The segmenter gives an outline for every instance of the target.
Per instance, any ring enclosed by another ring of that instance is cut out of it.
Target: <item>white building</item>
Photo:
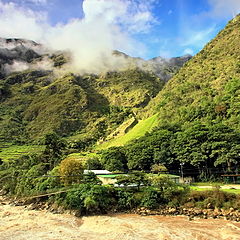
[[[84,170],[84,174],[88,174],[92,172],[93,173],[97,175],[98,175],[112,174],[110,171],[106,170]]]

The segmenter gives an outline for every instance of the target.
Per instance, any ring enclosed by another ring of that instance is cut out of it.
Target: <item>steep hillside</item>
[[[166,84],[164,88],[150,103],[146,109],[148,113],[154,113],[158,112],[160,123],[167,123],[172,122],[184,124],[184,123],[199,120],[203,122],[214,121],[221,121],[235,128],[240,129],[240,107],[239,103],[240,97],[240,16],[229,22],[225,29],[220,32],[217,37],[205,46],[206,47],[194,57]]]
[[[122,146],[126,145],[131,142],[130,141],[138,139],[141,137],[143,137],[146,133],[151,132],[157,125],[158,121],[157,117],[158,118],[157,114],[154,115],[146,119],[139,121],[131,130],[126,133],[122,135],[118,135],[114,138],[109,140],[107,138],[106,141],[103,143],[99,143],[99,144],[95,149],[99,150],[103,149],[107,149],[111,147]]]
[[[80,76],[72,74],[66,74],[60,77],[56,77],[53,72],[43,71],[28,70],[20,73],[14,73],[10,75],[2,80],[1,111],[1,137],[6,140],[15,139],[21,141],[29,138],[33,140],[38,139],[50,132],[56,132],[62,136],[66,136],[74,134],[85,134],[88,138],[93,136],[97,138],[105,136],[126,119],[131,116],[133,108],[141,105],[150,100],[149,96],[153,96],[157,94],[156,89],[160,90],[163,85],[162,81],[156,77],[138,70],[127,72],[116,73],[117,77],[109,79],[92,75]],[[129,87],[128,93],[123,94],[124,90]]]
[[[0,81],[0,97],[1,107],[0,116],[1,120],[0,125],[0,137],[2,142],[11,142],[20,143],[31,142],[40,140],[48,133],[55,132],[64,137],[75,136],[71,138],[75,140],[82,139],[96,139],[104,138],[115,130],[119,125],[135,116],[135,113],[147,105],[150,100],[157,95],[164,85],[166,80],[181,67],[188,58],[181,58],[173,64],[174,60],[164,61],[158,61],[154,62],[154,68],[158,73],[152,69],[145,69],[138,65],[135,58],[132,58],[126,55],[127,63],[132,62],[127,69],[123,69],[118,71],[111,71],[100,74],[78,74],[68,73],[64,64],[71,60],[68,53],[54,52],[47,51],[43,46],[31,41],[19,39],[0,39],[0,68],[1,72]],[[170,72],[166,75],[166,67]],[[160,74],[165,75],[161,79]]]
[[[194,177],[199,180],[222,180],[221,175],[228,174],[238,174],[240,166],[240,66],[240,15],[234,19],[210,42],[198,54],[185,64],[173,78],[169,80],[155,98],[154,97],[141,113],[149,117],[138,124],[130,131],[126,135],[110,141],[99,146],[100,149],[115,147],[104,151],[110,153],[120,151],[124,154],[127,160],[127,165],[130,170],[149,170],[159,165],[165,165],[169,171],[179,174],[179,169],[181,169],[181,175]],[[138,134],[142,131],[144,134],[147,128],[151,131],[143,136]],[[151,119],[154,119],[154,130],[147,127],[151,126]],[[139,139],[130,142],[127,140],[134,140],[135,137]],[[144,129],[141,128],[141,123],[143,123]],[[123,147],[116,146],[126,145]]]

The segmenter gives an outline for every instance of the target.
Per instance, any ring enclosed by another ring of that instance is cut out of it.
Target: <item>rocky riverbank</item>
[[[156,210],[152,210],[143,207],[129,211],[123,212],[130,214],[137,214],[143,216],[151,216],[155,215],[164,216],[187,216],[189,221],[195,218],[208,219],[208,218],[217,219],[221,219],[233,221],[240,222],[240,211],[232,208],[228,209],[220,209],[216,208],[214,209],[210,208],[206,209],[195,208],[173,207],[164,207]],[[76,210],[67,210],[63,207],[56,204],[51,204],[47,201],[43,201],[37,200],[29,202],[30,201],[22,201],[10,199],[4,199],[0,199],[0,204],[4,205],[9,204],[13,206],[24,206],[28,210],[42,210],[50,212],[56,214],[71,214],[77,217],[81,217],[84,215],[80,211]],[[114,212],[109,212],[109,214],[114,214],[118,211],[112,211]]]
[[[167,216],[165,215],[174,216],[181,215],[188,216],[189,220],[192,220],[197,217],[198,218],[206,219],[210,218],[217,219],[222,219],[240,222],[240,212],[239,210],[235,210],[231,208],[227,210],[223,209],[209,209],[189,208],[178,207],[176,208],[166,207],[158,210],[150,210],[146,208],[140,208],[135,211],[135,213],[136,213],[143,216],[154,215],[160,215]]]

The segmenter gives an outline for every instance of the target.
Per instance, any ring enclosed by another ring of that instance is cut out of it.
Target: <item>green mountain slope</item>
[[[221,175],[228,174],[238,174],[240,167],[240,47],[240,15],[234,19],[200,52],[182,67],[177,74],[167,82],[162,90],[150,102],[141,113],[149,117],[137,125],[127,134],[102,145],[102,148],[114,147],[103,151],[109,154],[109,168],[114,158],[113,151],[117,157],[118,151],[124,155],[129,170],[150,170],[155,167],[164,165],[168,170],[178,174],[180,169],[182,175],[195,177],[197,180],[221,179]],[[151,125],[146,124],[152,117],[154,120],[155,129],[148,134],[144,135],[146,128]],[[137,140],[128,142],[128,139],[132,140],[138,138]],[[116,146],[127,144],[123,147],[116,147]],[[142,137],[137,133],[144,133]]]
[[[8,140],[14,139],[22,141],[27,138],[33,139],[38,139],[50,132],[56,132],[62,136],[67,136],[78,133],[87,134],[89,137],[94,136],[97,138],[102,137],[109,133],[116,127],[129,117],[130,117],[133,110],[146,105],[149,101],[151,97],[155,96],[165,83],[155,75],[135,69],[116,73],[110,73],[105,76],[79,76],[71,74],[67,74],[61,77],[56,77],[52,72],[36,71],[29,70],[24,72],[12,74],[2,80],[3,87],[6,93],[2,96],[1,107],[1,129],[0,134],[3,139]]]
[[[125,60],[131,64],[124,69],[118,71],[108,72],[100,74],[78,74],[68,73],[65,65],[70,59],[70,53],[54,53],[45,51],[41,56],[43,46],[31,41],[20,39],[6,39],[0,38],[0,121],[0,144],[6,142],[11,142],[18,144],[41,141],[47,133],[55,132],[62,137],[69,137],[70,140],[77,141],[80,139],[90,139],[94,141],[105,138],[116,130],[121,124],[134,116],[149,103],[150,100],[157,95],[167,81],[190,57],[188,56],[166,60],[158,58],[150,61],[134,58],[124,55]],[[47,63],[54,66],[49,70],[39,69],[39,65]],[[30,69],[23,71],[19,71],[16,67],[22,64]],[[16,47],[14,49],[6,47],[9,42]],[[149,68],[142,68],[145,62]],[[118,53],[119,57],[122,59],[122,53]]]
[[[128,143],[132,140],[134,140],[144,136],[147,132],[151,132],[157,125],[158,121],[158,115],[156,114],[146,119],[140,121],[128,132],[124,135],[119,137],[117,137],[111,140],[97,146],[96,148],[97,150],[102,149],[106,149],[111,147],[120,146],[126,145]]]
[[[176,124],[182,126],[186,125],[186,127],[192,122],[198,122],[207,123],[220,122],[240,131],[240,16],[238,16],[230,22],[225,29],[218,34],[215,39],[208,43],[202,51],[185,64],[174,77],[167,82],[162,91],[154,98],[150,102],[139,115],[145,114],[146,122],[154,116],[154,125],[163,126],[171,124]],[[145,128],[145,121],[138,124],[127,134],[105,143],[100,148],[123,145],[137,137],[142,136],[146,133]],[[140,125],[143,124],[143,129]]]
[[[240,16],[229,22],[225,29],[218,34],[216,38],[206,45],[205,48],[194,57],[167,83],[162,91],[153,99],[145,110],[148,114],[159,112],[160,123],[167,123],[172,122],[184,124],[188,122],[199,120],[203,122],[214,121],[221,121],[237,129],[240,129],[240,71]]]

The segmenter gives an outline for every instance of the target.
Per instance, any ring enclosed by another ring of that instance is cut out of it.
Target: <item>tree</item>
[[[153,153],[154,151],[152,146],[147,144],[142,141],[140,141],[140,142],[129,145],[126,150],[126,154],[128,163],[128,168],[131,170],[150,170],[153,163]]]
[[[67,145],[66,141],[65,141],[59,137],[56,133],[51,133],[53,134],[47,134],[45,137],[45,143],[46,147],[44,153],[43,152],[45,160],[48,164],[49,165],[49,169],[51,169],[57,165],[61,159],[61,158],[63,155],[63,151],[66,149]]]
[[[97,177],[95,173],[90,171],[90,172],[87,173],[89,174],[84,174],[83,178],[83,182],[95,185],[101,185],[102,183],[102,181]]]
[[[175,128],[171,129],[169,125],[168,128],[170,129],[164,129],[160,128],[153,132],[133,142],[126,147],[126,153],[128,164],[129,169],[134,170],[143,170],[147,171],[151,170],[152,165],[155,164],[169,165],[173,160],[173,155],[171,147],[171,140],[174,136],[173,131],[175,131]]]
[[[160,164],[154,164],[153,166],[152,164],[151,171],[152,172],[154,173],[167,172],[168,170],[164,165]]]
[[[97,157],[93,157],[88,159],[87,160],[85,164],[85,169],[92,170],[101,170],[103,168],[101,163]]]
[[[125,154],[122,147],[112,147],[110,148],[102,151],[101,154],[101,162],[105,168],[106,169],[110,171],[123,171],[127,170],[127,162]]]
[[[240,154],[239,156],[240,150],[239,146],[240,138],[240,134],[236,131],[227,126],[220,122],[216,122],[207,124],[196,122],[187,125],[182,131],[177,132],[175,139],[172,140],[173,150],[177,160],[181,163],[188,163],[196,167],[200,170],[200,177],[207,179],[213,177],[213,173],[211,169],[217,166],[223,167],[231,171],[231,167],[235,164],[235,167],[239,166]]]
[[[209,140],[212,144],[211,145],[211,153],[210,157],[214,160],[214,166],[218,166],[221,165],[225,167],[227,171],[232,171],[232,169],[233,165],[238,166],[239,166],[240,160],[240,145],[239,147],[240,139],[240,134],[236,131],[228,126],[225,125],[221,123],[218,123],[213,125],[209,127]]]
[[[76,183],[80,183],[83,178],[83,166],[81,161],[73,158],[67,158],[63,160],[62,160],[59,166],[59,171],[61,178],[61,180],[64,184],[66,186]]]
[[[177,205],[183,201],[189,191],[189,186],[184,184],[178,184],[171,180],[168,176],[156,175],[151,174],[151,175],[148,176],[148,179],[151,186],[158,190],[159,196],[159,201],[161,201],[163,203],[167,203],[172,202],[173,205]]]

